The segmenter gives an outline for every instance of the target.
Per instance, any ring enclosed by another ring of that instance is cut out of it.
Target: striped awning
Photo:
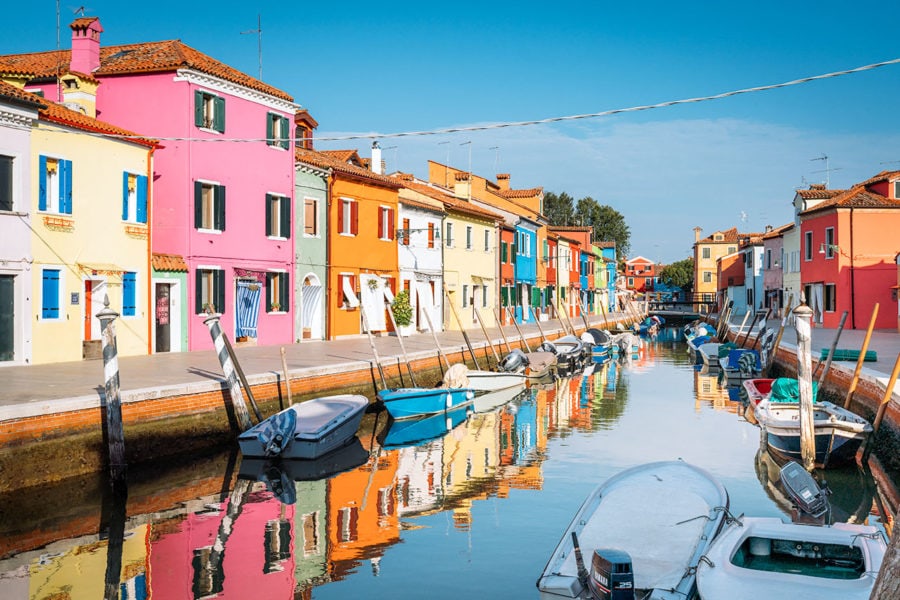
[[[253,337],[257,337],[257,329],[260,300],[261,287],[258,283],[249,281],[237,281],[236,306],[236,328],[235,335],[238,337],[246,336]]]

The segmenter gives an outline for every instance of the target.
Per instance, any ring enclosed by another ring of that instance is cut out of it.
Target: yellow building
[[[100,357],[101,324],[96,317],[108,295],[110,308],[121,315],[116,321],[117,346],[120,356],[150,353],[150,242],[149,221],[153,142],[60,105],[43,100],[38,126],[32,133],[31,186],[32,259],[33,363],[50,363]],[[133,136],[130,140],[96,134]]]
[[[697,227],[693,229],[695,234],[694,253],[694,293],[708,295],[708,301],[714,301],[718,289],[717,268],[717,259],[737,251],[739,238],[744,234],[738,233],[737,228],[714,232],[705,238],[700,239],[701,228]]]

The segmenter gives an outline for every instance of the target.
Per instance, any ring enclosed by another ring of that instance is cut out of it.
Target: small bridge
[[[717,310],[715,294],[689,294],[685,296],[681,296],[676,299],[659,297],[654,298],[652,294],[648,294],[648,314],[669,317],[679,317],[690,320],[699,318]]]

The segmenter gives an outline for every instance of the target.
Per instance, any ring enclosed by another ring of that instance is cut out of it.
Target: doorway
[[[15,276],[11,275],[0,275],[0,361],[13,361],[15,356]]]
[[[157,283],[155,286],[155,352],[171,352],[171,291],[172,285],[167,283]]]

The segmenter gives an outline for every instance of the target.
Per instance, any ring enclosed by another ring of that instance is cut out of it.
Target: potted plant
[[[397,325],[399,329],[398,333],[401,335],[410,335],[412,331],[413,309],[410,303],[409,292],[404,289],[395,295],[392,305],[392,311]]]

